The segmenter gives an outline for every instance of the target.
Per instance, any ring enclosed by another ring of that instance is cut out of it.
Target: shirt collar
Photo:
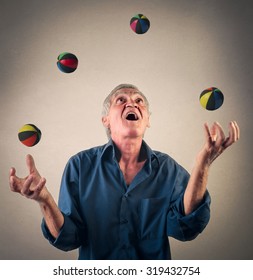
[[[112,152],[111,156],[113,157],[111,158],[116,160],[115,153],[115,145],[111,138],[106,145],[104,145],[101,155],[101,158],[107,155],[108,157],[109,153],[107,152],[112,151]],[[151,164],[151,162],[154,157],[157,161],[159,164],[159,162],[158,158],[156,154],[147,144],[143,139],[141,149],[145,149],[147,154],[147,159]]]

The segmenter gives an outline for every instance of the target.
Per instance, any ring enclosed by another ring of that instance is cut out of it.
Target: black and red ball
[[[60,71],[64,72],[65,73],[71,73],[75,71],[77,69],[78,65],[78,61],[77,57],[73,54],[68,52],[64,52],[60,54],[57,59],[57,65]]]
[[[25,124],[19,129],[18,136],[20,142],[26,146],[30,147],[34,146],[39,143],[42,134],[39,128],[33,124]]]

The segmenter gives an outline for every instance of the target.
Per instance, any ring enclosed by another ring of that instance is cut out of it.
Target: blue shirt
[[[142,150],[146,152],[147,159],[144,165],[129,186],[127,186],[115,155],[114,142],[110,141],[105,145],[97,147],[78,153],[69,160],[63,174],[59,198],[59,207],[64,216],[64,224],[58,237],[54,239],[47,228],[44,219],[42,223],[42,230],[44,235],[55,247],[66,251],[79,248],[79,259],[170,259],[171,255],[168,236],[184,241],[191,240],[203,231],[210,218],[210,197],[207,191],[201,205],[189,215],[184,215],[183,196],[189,177],[188,172],[169,156],[163,153],[151,150],[143,140]]]

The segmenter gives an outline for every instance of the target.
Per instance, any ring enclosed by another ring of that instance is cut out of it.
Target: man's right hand
[[[36,168],[34,160],[32,156],[31,155],[27,155],[26,159],[26,163],[28,168],[29,174],[28,176],[24,178],[20,178],[16,176],[16,172],[15,168],[11,168],[10,171],[9,177],[10,189],[14,192],[20,193],[24,197],[32,199],[39,202],[45,202],[49,194],[45,186],[46,182],[46,179],[41,177],[37,169]]]

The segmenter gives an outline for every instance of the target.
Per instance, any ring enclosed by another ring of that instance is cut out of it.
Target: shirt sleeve
[[[188,215],[185,215],[184,209],[184,205],[183,201],[185,189],[189,179],[189,173],[179,166],[177,177],[177,181],[174,187],[174,193],[172,199],[170,208],[167,215],[167,234],[172,237],[181,241],[187,241],[192,240],[198,236],[206,227],[210,219],[210,207],[211,199],[208,191],[207,190],[202,201],[198,208],[196,209]]]
[[[62,179],[60,191],[58,204],[61,211],[64,217],[64,223],[58,236],[56,239],[51,235],[43,218],[41,226],[44,237],[51,243],[51,244],[59,249],[66,251],[72,250],[77,248],[84,243],[85,238],[85,228],[80,212],[79,207],[78,190],[79,186],[78,179],[78,163],[71,159],[66,166],[63,174]]]

